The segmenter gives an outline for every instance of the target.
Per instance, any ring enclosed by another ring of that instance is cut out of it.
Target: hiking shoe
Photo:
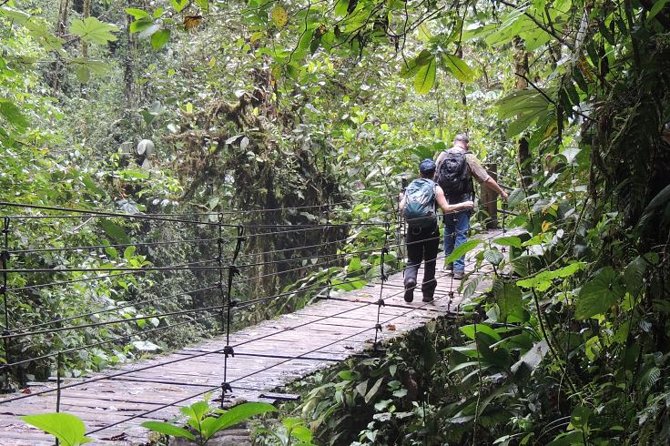
[[[462,280],[464,276],[464,272],[462,271],[454,271],[453,276],[454,279],[457,280]]]
[[[416,285],[416,281],[410,280],[408,280],[405,285],[405,287],[404,300],[409,303],[413,301],[413,293]]]
[[[422,301],[425,302],[432,302],[434,299],[432,295],[428,296],[429,295],[424,295]]]
[[[453,272],[453,263],[445,263],[442,268],[442,271],[445,272]]]

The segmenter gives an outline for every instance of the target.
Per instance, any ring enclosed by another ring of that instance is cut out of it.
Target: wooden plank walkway
[[[403,301],[402,273],[392,275],[382,288],[379,284],[367,286],[360,290],[330,295],[332,299],[322,300],[294,313],[287,314],[231,334],[230,345],[234,347],[235,357],[228,357],[227,380],[233,388],[232,399],[273,401],[263,395],[295,380],[369,349],[374,341],[378,307],[376,303],[381,296],[387,304],[380,309],[381,341],[386,341],[419,327],[435,317],[457,310],[462,298],[458,292],[459,283],[437,269],[438,286],[432,303],[421,302],[421,292],[417,289],[414,302],[408,304]],[[225,337],[221,336],[182,350],[109,370],[103,373],[86,377],[86,384],[71,378],[64,381],[60,404],[61,410],[81,417],[95,441],[90,444],[113,445],[138,445],[146,442],[149,432],[138,425],[147,420],[158,419],[169,420],[177,415],[179,406],[191,404],[210,391],[214,397],[219,397],[223,374]],[[3,404],[0,399],[0,444],[5,446],[24,445],[53,445],[52,438],[25,424],[17,417],[21,415],[56,411],[56,393],[53,392]],[[30,386],[30,393],[55,388],[53,382]],[[499,235],[501,231],[490,231],[487,237]],[[483,290],[487,285],[484,280],[478,288]]]

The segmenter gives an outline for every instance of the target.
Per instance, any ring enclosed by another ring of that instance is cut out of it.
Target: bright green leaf
[[[170,36],[170,29],[162,29],[152,34],[151,39],[151,43],[152,47],[156,50],[160,49],[168,43]]]
[[[72,34],[80,37],[87,42],[104,45],[111,41],[115,41],[118,39],[112,33],[118,31],[117,25],[102,22],[94,17],[88,17],[82,20],[78,19],[73,20],[69,29]]]
[[[452,55],[443,55],[442,59],[445,69],[449,72],[458,80],[462,83],[469,83],[475,80],[476,76],[475,72],[460,58],[456,56]]]
[[[456,248],[452,252],[445,260],[446,263],[451,263],[463,256],[478,246],[483,243],[483,240],[473,239],[467,241]]]
[[[414,83],[415,91],[419,94],[427,94],[433,87],[435,83],[436,77],[436,62],[434,56],[427,64],[420,67],[417,72],[414,79]]]
[[[624,290],[619,275],[610,267],[606,267],[598,271],[598,272],[592,279],[582,286],[576,305],[575,316],[578,319],[587,319],[598,314],[603,314],[620,299],[624,296]]]
[[[19,130],[23,130],[27,127],[29,123],[27,119],[23,114],[19,108],[12,102],[6,99],[0,98],[0,116],[4,117],[8,122]]]
[[[178,438],[184,438],[193,441],[197,438],[187,430],[183,428],[173,425],[169,423],[156,421],[148,421],[142,423],[141,426],[155,432],[167,435]]]
[[[140,19],[144,17],[148,17],[149,13],[148,12],[141,9],[135,8],[126,8],[125,11],[128,15],[131,15],[135,20]]]
[[[52,435],[58,439],[63,446],[78,446],[92,441],[92,439],[85,436],[86,428],[81,419],[73,415],[66,413],[46,413],[43,414],[30,415],[19,417],[25,422]]]
[[[180,12],[189,5],[189,0],[171,0],[171,3],[176,12]]]
[[[276,4],[272,9],[270,15],[272,21],[276,27],[281,28],[287,24],[288,20],[288,14],[286,10],[282,5]]]

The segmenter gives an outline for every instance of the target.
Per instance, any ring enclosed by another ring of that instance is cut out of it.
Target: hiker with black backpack
[[[487,172],[476,157],[469,150],[469,137],[465,134],[458,134],[455,138],[453,147],[439,154],[436,161],[437,165],[434,179],[441,187],[448,202],[454,204],[474,200],[474,190],[472,180],[473,176],[481,184],[497,192],[505,201],[509,196]],[[445,259],[459,246],[467,240],[471,208],[444,216],[445,229],[444,236],[444,251]],[[465,270],[464,257],[459,257],[453,264],[445,262],[444,271],[453,273],[453,278],[459,280],[463,278]]]
[[[412,181],[407,187],[401,197],[400,208],[408,225],[406,240],[408,259],[404,279],[404,300],[412,303],[414,290],[417,283],[417,274],[421,261],[425,262],[422,286],[423,302],[431,302],[437,284],[435,278],[436,259],[440,240],[436,209],[438,205],[446,215],[454,212],[472,209],[473,201],[464,201],[455,205],[448,204],[443,191],[433,180],[435,174],[436,164],[432,159],[427,159],[420,162],[419,169],[421,178]]]

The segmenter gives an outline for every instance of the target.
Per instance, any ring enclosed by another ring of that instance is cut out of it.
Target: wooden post
[[[487,229],[494,229],[498,228],[497,205],[497,193],[485,186],[481,186],[481,210],[485,213],[484,222]],[[484,166],[492,178],[497,181],[497,165],[492,163]]]

